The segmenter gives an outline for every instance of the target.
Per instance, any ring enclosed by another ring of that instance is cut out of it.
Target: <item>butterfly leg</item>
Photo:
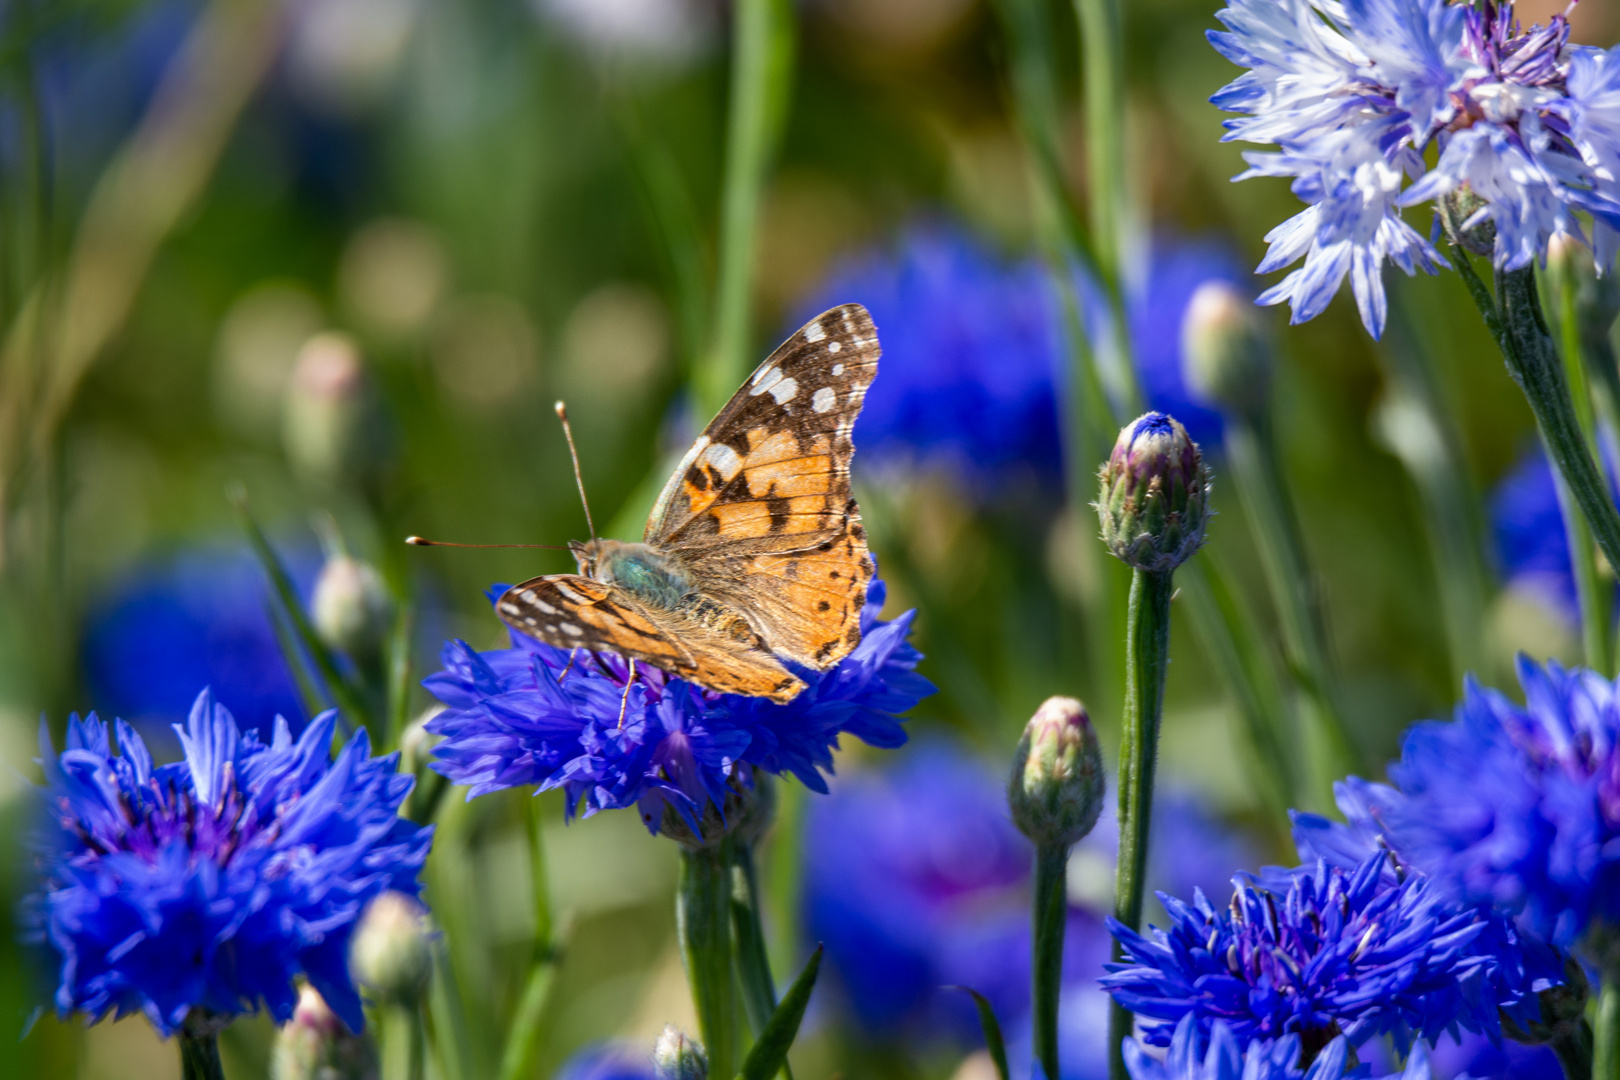
[[[568,662],[556,681],[560,684],[565,679],[571,670],[577,657],[578,649],[570,649],[570,654]]]
[[[618,729],[622,730],[624,725],[630,688],[636,677],[635,661],[633,657],[628,659],[628,670],[621,700],[621,707],[618,722]]]

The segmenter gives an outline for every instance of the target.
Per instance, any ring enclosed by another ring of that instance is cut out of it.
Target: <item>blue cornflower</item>
[[[914,670],[922,655],[907,641],[914,612],[886,622],[877,618],[887,591],[881,580],[871,583],[862,615],[862,642],[848,657],[828,672],[795,671],[809,685],[789,704],[711,692],[642,664],[625,699],[625,664],[616,656],[559,650],[512,631],[512,648],[478,652],[460,640],[445,645],[442,670],[423,684],[449,707],[427,724],[430,731],[443,736],[432,767],[455,783],[470,786],[469,798],[514,786],[561,787],[567,794],[570,817],[583,804],[585,817],[605,809],[637,806],[650,831],[659,832],[667,807],[695,830],[708,807],[720,810],[732,785],[751,783],[752,769],[791,774],[813,790],[823,793],[840,733],[849,733],[876,747],[893,748],[907,739],[900,716],[934,688]]]
[[[90,615],[81,653],[93,703],[105,714],[121,716],[139,728],[161,725],[147,735],[167,736],[167,724],[185,718],[199,686],[218,686],[240,724],[268,735],[277,716],[287,717],[296,735],[306,714],[268,609],[269,592],[262,569],[245,549],[201,548],[184,551],[168,559],[143,564],[103,589],[101,601]],[[292,570],[301,583],[313,584],[318,562],[301,554],[292,561]]]
[[[1401,856],[1460,901],[1496,904],[1541,937],[1565,948],[1577,944],[1594,920],[1620,926],[1620,708],[1614,682],[1586,669],[1567,670],[1552,660],[1543,666],[1521,656],[1517,673],[1527,701],[1523,707],[1470,679],[1454,721],[1418,723],[1405,736],[1401,760],[1390,772],[1403,798],[1387,816],[1387,833]]]
[[[1003,775],[953,744],[934,741],[919,745],[881,771],[860,771],[841,777],[829,799],[816,801],[807,814],[804,859],[806,936],[827,946],[827,982],[850,1016],[870,1036],[910,1043],[977,1038],[977,1020],[965,995],[940,993],[941,985],[968,986],[988,996],[1006,1027],[1012,1057],[1030,1059],[1029,889],[1032,848],[1009,820]],[[1107,998],[1096,985],[1112,944],[1102,918],[1111,905],[1117,830],[1112,813],[1105,811],[1095,831],[1074,848],[1070,865],[1070,891],[1060,1032],[1065,1080],[1100,1080],[1107,1075]],[[1197,801],[1173,790],[1160,793],[1149,879],[1175,891],[1219,884],[1251,854],[1239,836],[1217,826]]]
[[[26,938],[49,952],[60,973],[54,1001],[61,1014],[78,1012],[94,1018],[142,1011],[163,1034],[171,1034],[193,1009],[225,1017],[266,1007],[281,1022],[291,1017],[297,998],[294,977],[304,976],[353,1031],[363,1028],[360,1001],[347,968],[348,942],[367,901],[388,889],[414,895],[433,832],[396,816],[414,780],[396,773],[397,754],[373,759],[364,730],[353,736],[333,760],[329,754],[337,713],[322,712],[295,741],[282,721],[268,745],[239,730],[230,713],[205,690],[197,699],[186,726],[175,725],[186,756],[179,762],[155,767],[143,741],[125,722],[114,722],[119,752],[115,755],[106,725],[94,716],[70,719],[65,750],[57,756],[45,731],[41,735],[49,824],[39,843],[44,882],[24,904]]]
[[[1349,871],[1320,860],[1315,866],[1235,878],[1231,905],[1216,909],[1198,890],[1191,905],[1160,894],[1171,920],[1168,930],[1153,929],[1151,940],[1112,920],[1110,926],[1130,961],[1111,965],[1103,983],[1122,1006],[1148,1019],[1143,1036],[1153,1045],[1168,1045],[1174,1023],[1191,1014],[1201,1026],[1223,1020],[1242,1043],[1294,1034],[1315,1046],[1342,1032],[1354,1046],[1376,1035],[1391,1034],[1404,1050],[1415,1034],[1430,1042],[1458,1027],[1500,1038],[1499,1007],[1527,1019],[1538,1009],[1517,942],[1496,933],[1503,926],[1478,909],[1458,910],[1422,875],[1390,879],[1388,857],[1378,852]]]
[[[1435,0],[1235,0],[1218,15],[1229,31],[1209,33],[1217,51],[1249,70],[1210,99],[1223,109],[1248,115],[1226,123],[1226,139],[1277,145],[1277,152],[1244,154],[1250,168],[1238,178],[1286,176],[1308,209],[1270,232],[1263,274],[1305,258],[1306,263],[1260,297],[1260,303],[1291,302],[1295,323],[1317,316],[1349,276],[1362,320],[1374,337],[1382,334],[1387,308],[1381,270],[1388,259],[1410,274],[1449,265],[1427,240],[1401,219],[1401,209],[1467,190],[1483,202],[1459,226],[1494,225],[1494,265],[1517,270],[1546,255],[1548,240],[1558,234],[1594,244],[1601,268],[1614,259],[1614,228],[1620,225],[1620,131],[1614,119],[1620,104],[1619,54],[1569,44],[1565,16],[1523,31],[1510,3],[1474,5]],[[1588,240],[1576,210],[1592,215],[1596,234]],[[1422,156],[1432,142],[1439,148],[1432,170]]]
[[[1490,515],[1501,573],[1505,579],[1528,589],[1573,624],[1578,617],[1578,602],[1565,523],[1559,502],[1554,471],[1540,446],[1531,448],[1496,486],[1490,500]],[[1608,445],[1604,446],[1606,460],[1612,458]]]
[[[1063,467],[1059,406],[1064,354],[1062,311],[1047,274],[1036,261],[1003,259],[960,227],[936,222],[911,225],[891,249],[869,251],[838,268],[804,308],[807,315],[856,296],[870,309],[883,341],[882,375],[871,386],[854,436],[866,461],[878,468],[919,466],[944,470],[974,496],[985,500],[1020,484],[1056,485]],[[1140,279],[1127,286],[1127,314],[1139,381],[1150,405],[1180,417],[1199,442],[1219,440],[1219,415],[1192,399],[1182,376],[1181,323],[1193,292],[1206,280],[1238,278],[1235,256],[1215,241],[1165,240],[1153,246]],[[1096,289],[1082,283],[1088,321],[1097,329],[1109,315]]]
[[[1349,1066],[1349,1047],[1345,1036],[1337,1036],[1303,1069],[1299,1064],[1302,1043],[1298,1035],[1289,1035],[1273,1041],[1254,1041],[1242,1046],[1230,1027],[1218,1020],[1207,1035],[1190,1014],[1179,1023],[1162,1060],[1150,1054],[1138,1040],[1128,1038],[1123,1051],[1132,1080],[1340,1080],[1344,1077],[1367,1075]],[[1430,1080],[1428,1056],[1420,1046],[1411,1056],[1399,1080]]]

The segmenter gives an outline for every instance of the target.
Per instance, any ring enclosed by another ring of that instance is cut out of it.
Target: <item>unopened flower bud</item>
[[[283,404],[283,435],[285,450],[293,467],[308,478],[325,484],[354,478],[365,471],[377,454],[379,439],[378,420],[358,346],[346,335],[326,331],[311,338],[300,350]]]
[[[708,1073],[708,1060],[700,1043],[673,1025],[666,1025],[655,1045],[653,1060],[657,1080],[706,1080]]]
[[[1052,696],[1043,703],[1027,725],[1018,746],[1008,787],[1009,808],[1016,827],[1039,846],[1067,848],[1089,834],[1101,813],[1105,783],[1098,740],[1082,703],[1073,698]]]
[[[1211,477],[1199,450],[1182,425],[1167,415],[1151,411],[1125,427],[1100,475],[1101,489],[1097,504],[1102,538],[1114,555],[1134,569],[1165,574],[1187,560],[1202,544],[1209,515],[1208,492]]]
[[[1490,257],[1494,254],[1497,235],[1494,219],[1482,212],[1490,205],[1487,200],[1474,193],[1472,189],[1464,185],[1447,194],[1441,201],[1443,218],[1453,239],[1469,252],[1477,256]]]
[[[354,977],[382,1000],[407,1005],[419,1001],[429,982],[432,964],[430,931],[425,908],[414,898],[396,891],[387,891],[371,900],[350,945],[350,964]]]
[[[1254,304],[1234,286],[1223,280],[1210,280],[1199,286],[1190,300],[1182,324],[1184,378],[1194,398],[1247,418],[1260,416],[1268,404],[1272,366],[1270,349]]]
[[[294,1015],[279,1031],[273,1051],[271,1073],[274,1080],[377,1080],[379,1069],[375,1048],[369,1035],[351,1033],[311,986],[302,986]]]
[[[326,644],[357,658],[377,656],[381,653],[392,620],[392,601],[377,571],[368,563],[340,554],[328,559],[316,583],[311,605],[312,620],[317,633]]]

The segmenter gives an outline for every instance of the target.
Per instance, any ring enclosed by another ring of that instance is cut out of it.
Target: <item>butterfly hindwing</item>
[[[680,677],[721,692],[766,697],[783,702],[792,700],[806,685],[763,648],[719,635],[709,628],[677,614],[645,606],[618,587],[574,574],[540,576],[510,588],[497,600],[497,612],[510,627],[555,647],[615,653],[665,670]]]
[[[666,485],[649,520],[644,540],[670,552],[715,547],[757,551],[786,551],[812,547],[841,533],[849,500],[853,427],[881,354],[875,328],[864,306],[848,303],[823,313],[800,329],[759,366],[690,449]]]

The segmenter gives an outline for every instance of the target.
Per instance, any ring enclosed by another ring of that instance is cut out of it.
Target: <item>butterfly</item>
[[[843,660],[861,641],[860,616],[875,569],[851,488],[852,432],[881,352],[870,313],[860,304],[844,304],[809,320],[759,366],[691,446],[658,496],[639,544],[603,538],[569,543],[580,573],[539,576],[511,587],[496,601],[497,614],[514,629],[555,647],[617,654],[715,691],[791,702],[807,685],[782,660],[819,672]]]

